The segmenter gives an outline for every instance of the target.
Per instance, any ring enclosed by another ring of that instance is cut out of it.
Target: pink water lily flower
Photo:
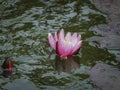
[[[64,34],[64,29],[60,29],[62,30],[57,34],[57,33],[56,31],[53,37],[51,33],[48,34],[48,39],[51,46],[56,52],[59,56],[64,58],[64,59],[68,57],[69,56],[71,56],[77,53],[81,47],[82,44],[81,35],[77,35],[77,33],[74,33],[72,36],[70,32],[67,33],[65,37]]]

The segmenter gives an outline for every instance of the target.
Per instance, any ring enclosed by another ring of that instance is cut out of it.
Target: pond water
[[[107,64],[112,65],[117,67],[119,63],[115,61],[115,55],[108,52],[107,48],[99,48],[97,45],[89,43],[88,39],[93,36],[99,36],[101,35],[96,35],[91,31],[89,31],[89,28],[99,24],[106,24],[106,14],[101,12],[92,5],[90,1],[86,0],[48,0],[0,0],[0,64],[1,66],[6,56],[7,57],[11,57],[13,59],[14,69],[12,75],[7,78],[2,76],[2,69],[0,75],[0,89],[3,90],[74,90],[100,90],[100,88],[94,85],[92,81],[90,80],[89,76],[91,68],[98,62],[102,62]],[[60,61],[58,56],[53,52],[48,42],[48,34],[49,32],[53,33],[60,30],[62,28],[67,32],[76,32],[82,36],[83,44],[78,54],[74,56],[69,58],[69,60],[64,61]]]

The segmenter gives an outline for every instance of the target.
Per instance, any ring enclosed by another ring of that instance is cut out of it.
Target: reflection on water
[[[55,62],[55,70],[60,74],[62,72],[68,72],[69,73],[73,70],[81,68],[80,67],[80,60],[78,56],[77,60],[78,61],[77,63],[74,59],[74,56],[71,56],[69,57],[65,60],[61,60],[61,58],[60,57],[56,55]],[[78,64],[78,62],[79,62],[79,63]]]

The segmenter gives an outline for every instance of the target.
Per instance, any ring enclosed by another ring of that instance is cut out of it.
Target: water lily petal
[[[58,48],[57,46],[58,50],[57,52],[58,52],[60,56],[64,54],[64,44],[63,40],[58,40]]]
[[[77,41],[80,41],[81,39],[81,35],[78,35]]]
[[[56,33],[55,31],[54,37],[55,41],[58,41],[57,31]]]
[[[56,49],[56,42],[51,33],[48,33],[48,39],[51,46],[55,51]]]
[[[72,37],[77,38],[77,33],[74,33],[72,36]]]
[[[76,45],[71,45],[74,43],[67,41],[63,40],[65,41],[60,40],[62,41],[59,40],[58,43],[58,48],[59,54],[65,56],[63,55],[70,56],[72,52],[72,51],[75,46]]]
[[[77,40],[77,33],[74,33],[71,37],[71,42],[76,42]]]
[[[65,41],[66,40],[70,41],[71,39],[71,34],[72,33],[68,32],[65,37]]]
[[[58,37],[60,38],[58,39],[64,39],[64,29],[61,29]]]
[[[72,50],[72,46],[70,44],[66,44],[64,47],[64,54],[67,56],[69,56]]]
[[[72,50],[71,55],[75,53],[82,45],[82,40],[80,41],[76,44],[74,48],[72,48]]]

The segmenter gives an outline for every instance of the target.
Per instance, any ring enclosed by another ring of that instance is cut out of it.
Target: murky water
[[[0,0],[0,61],[0,66],[6,57],[12,57],[14,63],[15,69],[12,75],[8,78],[4,78],[1,73],[0,78],[0,89],[3,90],[74,90],[101,90],[93,84],[89,77],[90,70],[95,63],[99,62],[103,62],[108,64],[117,66],[117,62],[115,60],[115,55],[111,54],[105,49],[100,48],[95,45],[91,45],[87,40],[89,38],[93,36],[98,36],[93,34],[93,32],[87,30],[95,25],[106,23],[106,15],[102,13],[98,10],[87,0],[82,1],[82,0],[55,0]],[[53,33],[60,30],[61,28],[65,28],[65,32],[71,31],[69,32],[76,32],[82,35],[83,45],[81,49],[77,55],[70,57],[69,61],[60,61],[58,56],[53,52],[48,42],[47,35],[49,32]]]

